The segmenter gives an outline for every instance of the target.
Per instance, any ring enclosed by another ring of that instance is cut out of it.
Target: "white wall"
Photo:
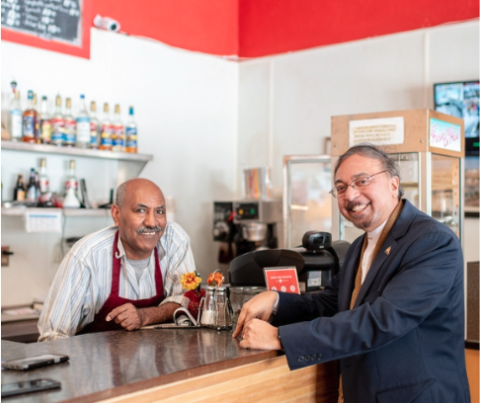
[[[158,183],[167,195],[173,195],[176,203],[176,219],[190,235],[198,268],[204,276],[216,268],[216,246],[212,240],[212,201],[240,196],[242,168],[269,164],[277,191],[282,187],[282,157],[286,154],[322,154],[324,137],[330,136],[330,116],[354,113],[433,107],[433,82],[479,78],[479,22],[468,22],[376,38],[236,63],[221,58],[172,48],[157,42],[92,29],[92,51],[90,61],[2,41],[2,93],[8,92],[10,79],[16,79],[23,93],[31,89],[52,99],[57,92],[76,99],[81,92],[98,103],[120,103],[125,114],[129,104],[135,106],[139,131],[139,152],[154,154],[154,160],[148,164],[141,175]],[[25,281],[42,282],[35,292],[45,289],[41,265],[27,270],[19,283],[15,269],[19,263],[14,255],[12,267],[2,270],[2,305],[29,299],[22,285]],[[21,237],[13,238],[16,224],[4,219],[2,223],[2,245],[20,241]],[[56,265],[51,258],[44,274],[48,278]]]

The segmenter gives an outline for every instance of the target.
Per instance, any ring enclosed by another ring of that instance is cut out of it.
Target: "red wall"
[[[120,22],[122,31],[132,35],[149,37],[177,47],[218,55],[233,55],[243,58],[264,56],[400,32],[435,26],[446,23],[479,18],[479,0],[281,0],[135,0],[93,0],[93,15],[98,14],[116,19]]]

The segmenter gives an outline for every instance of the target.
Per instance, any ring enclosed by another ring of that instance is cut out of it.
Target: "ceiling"
[[[229,56],[235,59],[251,58],[283,53],[429,27],[479,18],[479,0],[261,0],[92,0],[93,16],[98,14],[115,19],[120,23],[122,32],[132,35],[148,37],[176,47],[217,55]]]

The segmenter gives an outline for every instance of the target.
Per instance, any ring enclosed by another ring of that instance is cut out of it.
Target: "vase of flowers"
[[[205,296],[205,290],[201,289],[201,282],[202,280],[200,276],[197,272],[190,272],[182,275],[181,282],[183,288],[187,290],[184,295],[186,297],[189,299],[188,309],[194,318],[198,318],[198,311],[201,299]]]

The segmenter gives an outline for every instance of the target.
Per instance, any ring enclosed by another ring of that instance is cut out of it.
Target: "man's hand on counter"
[[[242,308],[239,316],[236,328],[233,334],[234,339],[242,332],[243,327],[251,320],[255,318],[260,319],[264,321],[268,321],[272,315],[273,309],[278,297],[277,293],[273,291],[266,291],[257,295],[245,303]]]
[[[281,350],[282,348],[278,335],[278,329],[267,322],[270,318],[272,314],[274,306],[278,298],[278,294],[273,291],[266,291],[256,296],[243,305],[241,312],[238,319],[237,326],[233,334],[233,338],[241,334],[243,340],[240,343],[240,347],[248,349],[277,350]]]
[[[243,348],[248,349],[275,350],[281,350],[282,346],[279,338],[278,337],[278,329],[265,321],[257,319],[252,319],[243,326],[242,336],[242,340],[239,345]]]
[[[174,312],[180,305],[176,303],[170,302],[156,307],[142,308],[137,309],[133,304],[127,303],[116,308],[109,313],[106,318],[106,322],[113,320],[126,330],[129,331],[135,330],[148,325],[166,322],[171,320]]]

